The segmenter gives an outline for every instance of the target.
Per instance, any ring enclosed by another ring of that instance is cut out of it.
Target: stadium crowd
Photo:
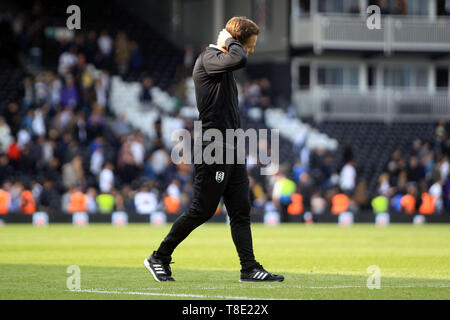
[[[141,75],[142,87],[140,98],[143,108],[153,109],[151,89],[154,84],[151,77],[142,70],[142,55],[139,44],[129,40],[125,31],[111,36],[106,30],[98,34],[93,30],[77,33],[73,40],[59,42],[59,63],[53,68],[43,68],[39,60],[45,53],[45,38],[40,31],[40,21],[37,14],[29,16],[19,13],[9,20],[22,58],[30,68],[21,85],[21,99],[0,102],[0,214],[15,213],[31,214],[39,210],[57,214],[84,211],[95,214],[122,211],[149,214],[157,210],[163,210],[170,214],[178,214],[188,207],[193,191],[192,180],[193,168],[188,165],[175,165],[170,158],[171,151],[162,142],[161,120],[155,122],[156,138],[150,138],[132,127],[124,115],[114,115],[109,106],[110,84],[111,74],[125,75],[131,72]],[[333,154],[320,149],[310,151],[305,145],[294,145],[291,157],[281,157],[292,161],[281,163],[280,172],[272,176],[260,176],[260,165],[249,165],[251,203],[256,211],[279,210],[283,221],[289,221],[290,216],[299,215],[307,211],[317,214],[328,212],[335,214],[372,207],[374,212],[396,211],[411,214],[419,212],[424,214],[450,212],[449,136],[444,124],[438,124],[435,141],[415,141],[409,155],[395,151],[379,180],[378,195],[373,199],[368,199],[364,183],[358,180],[351,142],[342,148],[344,164],[335,163]],[[273,107],[276,96],[267,77],[245,82],[239,85],[242,114],[245,118],[252,109],[265,109]],[[186,98],[185,88],[181,84],[189,77],[195,58],[194,47],[187,46],[177,79],[173,84],[171,93],[182,100]],[[185,128],[192,128],[192,121],[178,113],[173,115],[183,120]]]

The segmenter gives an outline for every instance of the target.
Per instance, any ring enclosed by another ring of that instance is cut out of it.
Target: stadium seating
[[[334,162],[335,168],[339,169],[343,164],[343,154],[345,142],[349,140],[352,142],[352,147],[354,154],[359,181],[365,180],[368,184],[368,191],[371,196],[375,195],[378,177],[382,173],[394,150],[398,150],[405,155],[409,155],[413,141],[419,139],[422,141],[433,141],[435,131],[435,124],[425,123],[394,123],[390,124],[358,122],[326,122],[318,124],[310,120],[310,124],[314,126],[321,131],[338,140],[339,145]]]

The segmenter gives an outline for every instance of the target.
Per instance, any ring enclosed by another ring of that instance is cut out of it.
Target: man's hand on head
[[[225,44],[227,39],[232,38],[231,34],[225,29],[222,29],[219,34],[218,37],[217,41],[217,45],[221,48],[225,49],[226,51],[226,44]]]

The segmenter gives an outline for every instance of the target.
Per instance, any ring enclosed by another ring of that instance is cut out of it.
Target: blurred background
[[[37,211],[47,211],[55,220],[81,210],[97,217],[121,210],[137,217],[163,211],[172,221],[189,206],[192,195],[192,166],[173,164],[170,158],[173,130],[183,128],[191,130],[198,116],[193,88],[192,68],[199,53],[216,40],[218,33],[232,16],[248,16],[263,29],[255,51],[246,69],[236,73],[243,128],[280,129],[280,172],[272,176],[260,176],[260,164],[249,166],[253,221],[262,221],[266,212],[278,212],[282,222],[303,221],[306,213],[316,221],[331,221],[344,212],[353,212],[358,219],[373,219],[375,213],[391,213],[391,220],[403,220],[418,214],[444,219],[450,217],[449,131],[450,111],[450,0],[170,0],[88,1],[2,0],[0,11],[0,215],[14,222]],[[81,30],[68,30],[65,24],[72,13],[66,13],[67,6],[77,4],[81,11]],[[381,10],[381,30],[369,30],[367,8],[377,4]],[[215,219],[224,220],[226,207],[219,205]]]

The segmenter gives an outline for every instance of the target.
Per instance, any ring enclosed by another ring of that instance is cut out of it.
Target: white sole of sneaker
[[[242,279],[238,280],[239,282],[246,283],[255,283],[259,282],[257,283],[272,282],[283,282],[284,280],[285,279],[281,280],[258,280],[260,281],[256,280],[255,281],[251,280],[240,280]]]
[[[154,272],[150,266],[150,265],[147,259],[144,260],[144,265],[147,269],[152,275],[157,282],[161,282],[156,276]]]

